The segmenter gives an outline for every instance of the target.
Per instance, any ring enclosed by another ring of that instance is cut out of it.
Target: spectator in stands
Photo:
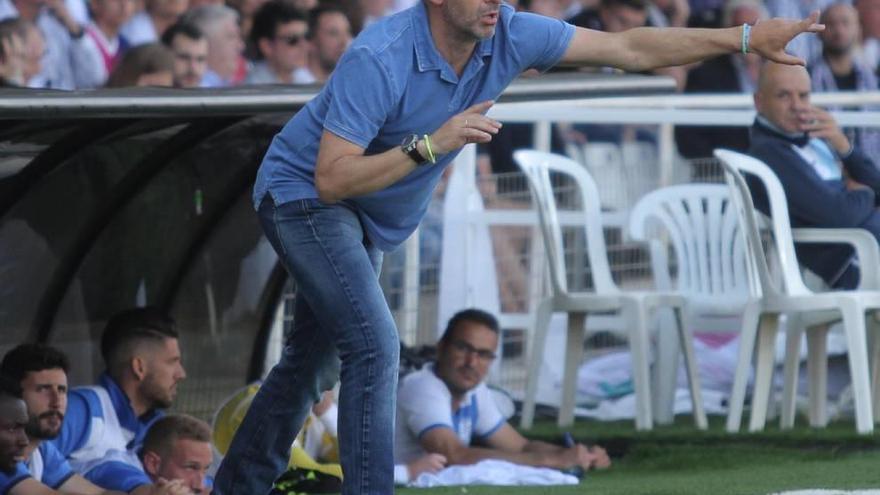
[[[171,406],[177,391],[177,384],[186,377],[179,350],[177,329],[173,320],[157,308],[146,307],[126,310],[110,317],[101,339],[101,353],[107,369],[100,375],[97,386],[74,388],[70,393],[66,419],[56,443],[76,470],[91,461],[100,458],[110,450],[136,450],[141,444],[149,426],[163,414],[162,410]]]
[[[785,191],[793,227],[863,227],[880,240],[880,213],[877,209],[877,195],[880,191],[880,173],[873,161],[851,143],[830,114],[810,104],[810,78],[804,67],[779,65],[768,62],[762,67],[758,89],[753,98],[758,114],[752,128],[752,139],[749,153],[767,164],[777,175]],[[830,247],[826,245],[796,244],[797,259],[833,287],[854,288],[858,281],[858,269],[852,262],[852,250],[848,247]],[[767,214],[768,204],[765,192],[756,183],[753,187],[756,207]]]
[[[752,53],[746,54],[736,53],[721,56],[704,62],[690,71],[687,76],[685,93],[701,94],[706,93],[742,93],[753,94],[756,88],[761,59],[758,55]],[[695,159],[712,157],[713,150],[720,147],[745,152],[749,145],[749,129],[741,126],[679,126],[675,130],[675,137],[679,152],[686,158]],[[768,13],[759,0],[730,0],[723,9],[722,22],[723,27],[740,26],[745,23],[753,25],[758,21],[768,19]]]
[[[163,44],[170,49],[174,57],[174,86],[180,88],[190,88],[199,87],[207,68],[208,41],[196,25],[184,22],[179,22],[166,31],[162,38]]]
[[[152,86],[169,87],[173,86],[174,57],[171,51],[160,43],[149,43],[134,47],[128,51],[110,75],[106,86],[113,88],[143,86]]]
[[[860,23],[861,49],[861,57],[864,64],[873,70],[877,70],[880,63],[880,0],[855,0],[853,5],[857,8]]]
[[[585,469],[609,467],[610,460],[602,447],[589,447],[579,444],[569,447],[562,447],[539,441],[528,440],[511,427],[498,409],[484,380],[495,357],[499,339],[499,324],[493,315],[477,309],[468,309],[458,313],[451,318],[438,344],[437,360],[402,379],[398,393],[394,455],[397,463],[406,462],[425,453],[438,453],[444,455],[450,464],[472,464],[484,459],[500,459],[519,464],[564,469],[578,467]]]
[[[90,0],[89,5],[93,20],[84,27],[85,34],[71,44],[74,78],[77,89],[90,89],[103,86],[129,46],[128,42],[120,33],[120,29],[133,15],[135,7],[134,0]]]
[[[74,89],[75,86],[70,58],[70,50],[71,40],[80,38],[84,32],[82,27],[69,12],[63,0],[0,0],[0,19],[19,17],[38,26],[46,43],[45,50],[42,56],[41,73],[27,83],[35,87],[46,87],[58,89]]]
[[[355,12],[358,14],[357,21],[358,31],[363,30],[376,21],[392,13],[393,11],[393,0],[357,0]]]
[[[585,10],[567,21],[577,26],[601,31],[612,32],[622,32],[637,27],[645,26],[647,19],[647,0],[601,0],[598,8]]]
[[[337,63],[352,39],[351,23],[345,11],[337,7],[329,6],[321,6],[309,12],[309,25],[308,30],[311,47],[308,64],[309,71],[316,81],[325,82],[335,68]]]
[[[793,18],[798,18],[802,15],[808,15],[812,12],[817,11],[824,11],[830,5],[837,2],[839,0],[765,0],[765,4],[770,16],[776,17]],[[819,38],[815,36],[797,36],[788,44],[786,51],[807,61],[809,61],[821,56],[821,43]]]
[[[22,33],[22,20],[15,18],[0,20],[0,87],[20,87],[25,85],[25,68],[26,64],[25,43]]]
[[[208,41],[208,50],[207,69],[201,85],[205,87],[225,87],[233,85],[243,80],[246,71],[242,70],[244,62],[242,57],[244,46],[239,27],[237,13],[229,7],[217,5],[205,5],[189,11],[183,18],[186,22],[195,24],[205,35]]]
[[[123,27],[121,33],[131,46],[135,46],[159,41],[164,33],[170,26],[174,25],[189,7],[189,0],[146,0],[144,5],[145,9],[135,14]]]
[[[648,7],[647,25],[657,27],[686,27],[690,14],[690,6],[687,0],[653,0],[648,3]]]
[[[809,66],[813,91],[820,92],[851,91],[878,91],[878,78],[874,71],[863,63],[857,55],[859,35],[858,13],[850,4],[840,3],[829,6],[822,14],[821,20],[826,26],[826,30],[820,35],[823,47],[822,57],[813,61]],[[873,158],[880,157],[880,133],[876,129],[864,128],[848,128],[845,133],[850,142],[868,156]],[[876,110],[876,106],[862,106],[862,110]],[[828,110],[838,110],[840,107],[829,107]]]
[[[314,82],[315,78],[307,68],[309,47],[308,34],[308,23],[305,15],[285,0],[270,0],[261,6],[255,15],[251,32],[251,39],[258,54],[258,60],[253,66],[245,80],[245,84],[306,84]]]
[[[24,53],[25,57],[24,74],[24,78],[25,84],[29,87],[36,87],[39,81],[38,77],[42,70],[42,61],[46,46],[45,41],[41,32],[34,24],[20,19],[24,26]]]
[[[68,358],[57,349],[39,344],[22,344],[7,353],[0,364],[0,374],[20,384],[23,399],[26,405],[28,420],[25,429],[29,443],[24,452],[23,472],[28,478],[17,481],[0,473],[0,493],[12,495],[47,495],[58,492],[85,495],[96,495],[106,493],[104,489],[94,484],[73,471],[69,463],[50,440],[57,437],[62,427],[67,405],[67,374],[69,367]],[[147,479],[145,483],[132,486],[123,491],[137,495],[149,495],[157,493],[187,493],[175,484],[168,488],[164,482],[155,486]]]

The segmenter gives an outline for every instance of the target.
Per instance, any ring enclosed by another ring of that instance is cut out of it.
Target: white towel
[[[446,468],[436,473],[423,473],[409,486],[424,488],[440,486],[465,485],[574,485],[579,483],[578,477],[565,474],[555,469],[526,466],[515,464],[505,461],[489,459],[473,465],[457,465]]]

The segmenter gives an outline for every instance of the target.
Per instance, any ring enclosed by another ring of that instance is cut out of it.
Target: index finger
[[[820,14],[820,10],[814,10],[808,18],[804,19],[800,22],[800,26],[802,31],[814,33],[824,31],[826,25],[818,23],[818,21]]]

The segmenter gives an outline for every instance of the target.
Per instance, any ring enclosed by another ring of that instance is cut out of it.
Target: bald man
[[[765,162],[778,176],[785,191],[793,227],[864,228],[880,240],[880,214],[877,209],[877,196],[880,191],[880,174],[870,158],[853,146],[830,113],[810,104],[811,81],[806,69],[800,66],[785,66],[769,62],[762,67],[754,100],[758,114],[752,128],[749,154]],[[854,288],[858,282],[858,267],[854,262],[852,249],[846,246],[806,244],[795,246],[799,261],[835,288]],[[762,187],[753,187],[756,206],[765,213],[769,211],[767,199]]]

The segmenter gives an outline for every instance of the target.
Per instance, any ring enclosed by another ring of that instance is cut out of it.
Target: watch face
[[[418,135],[414,134],[411,134],[404,138],[402,145],[404,148],[408,148],[418,141]]]

